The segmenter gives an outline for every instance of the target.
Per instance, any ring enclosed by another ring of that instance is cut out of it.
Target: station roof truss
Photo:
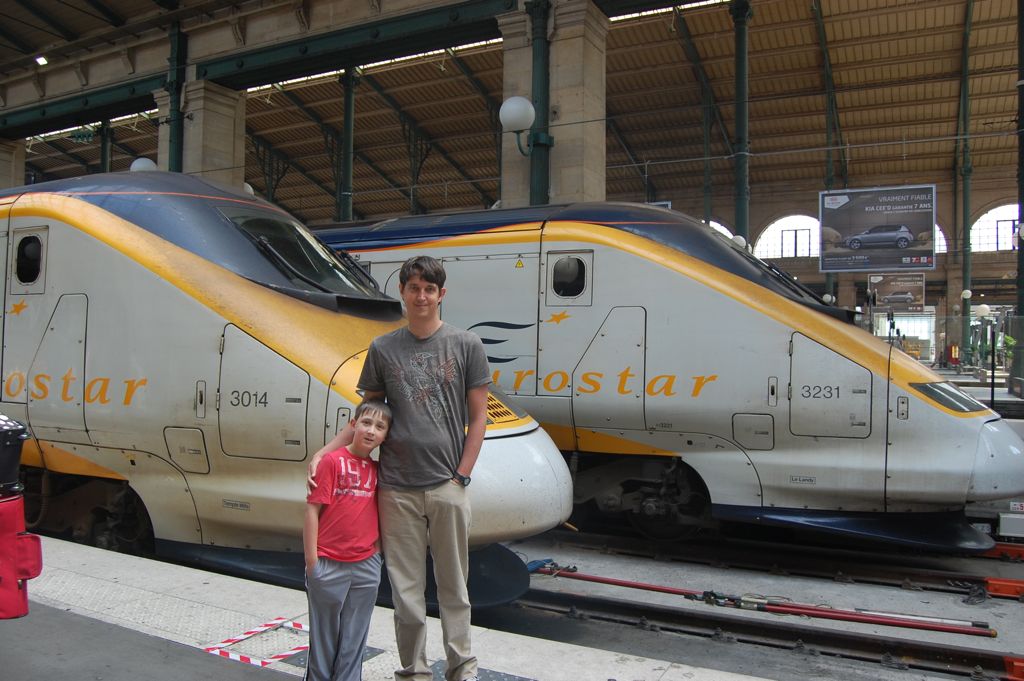
[[[931,183],[949,188],[958,173],[962,81],[968,85],[970,152],[975,182],[1015,190],[1017,154],[1017,0],[754,0],[749,32],[750,185],[753,195],[804,196],[832,188]],[[698,206],[708,177],[715,207],[733,202],[735,40],[728,4],[625,2],[597,2],[611,18],[606,50],[606,179],[608,200],[673,200],[675,205]],[[414,46],[432,49],[409,59],[409,47],[359,62],[355,103],[354,211],[359,218],[474,209],[491,205],[500,195],[500,135],[496,113],[503,96],[503,48],[495,19],[483,17],[453,37],[473,44],[439,44],[436,34]],[[337,74],[267,72],[275,82],[259,82],[253,70],[232,74],[225,60],[201,62],[219,83],[248,88],[246,180],[310,224],[332,222],[337,201],[330,141],[343,131],[343,90]],[[9,0],[0,12],[0,78],[32,68],[39,53],[72,59],[97,44],[115,44],[143,31],[166,30],[177,20],[186,32],[195,21],[222,21],[238,0]],[[99,165],[99,134],[90,139],[75,126],[61,132],[34,130],[28,137],[27,169],[38,181],[96,171]],[[126,169],[135,155],[156,156],[158,121],[153,110],[113,121],[113,170]],[[558,145],[559,127],[578,124],[553,115],[550,131]],[[493,9],[480,0],[472,5],[484,12]]]

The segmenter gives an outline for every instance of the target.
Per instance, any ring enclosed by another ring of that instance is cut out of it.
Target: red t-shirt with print
[[[318,466],[314,479],[317,486],[307,497],[307,502],[322,504],[318,528],[317,556],[343,562],[354,562],[369,558],[377,552],[376,545],[379,535],[378,515],[376,499],[377,479],[377,463],[369,458],[362,458],[352,455],[347,448],[343,447],[325,455]]]

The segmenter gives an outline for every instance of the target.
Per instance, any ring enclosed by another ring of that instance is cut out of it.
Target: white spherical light
[[[243,189],[245,193],[251,196],[255,196],[255,192],[253,187],[247,182],[243,182]]]
[[[152,160],[146,157],[138,157],[130,164],[130,171],[135,172],[159,170],[157,164]]]
[[[503,130],[514,132],[519,132],[531,128],[535,118],[535,111],[531,102],[526,98],[519,96],[513,96],[504,101],[499,111],[499,117]]]
[[[985,304],[981,304],[975,307],[975,311],[978,317],[987,318],[991,314],[991,310],[989,305]]]

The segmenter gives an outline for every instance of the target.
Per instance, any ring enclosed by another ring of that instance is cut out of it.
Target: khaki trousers
[[[378,489],[378,504],[385,563],[392,588],[396,638],[402,669],[395,672],[396,680],[430,681],[433,677],[426,655],[426,563],[428,547],[434,563],[434,571],[447,663],[445,678],[449,681],[462,681],[477,675],[477,660],[471,653],[470,605],[467,586],[468,574],[468,539],[471,516],[467,490],[447,480],[436,488],[421,490]]]

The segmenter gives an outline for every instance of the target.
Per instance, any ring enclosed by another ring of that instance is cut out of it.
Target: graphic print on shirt
[[[434,419],[443,419],[445,415],[443,398],[444,388],[456,380],[456,361],[454,357],[442,362],[432,353],[421,352],[411,355],[408,370],[398,367],[393,370],[394,375],[398,380],[400,389],[404,397],[411,403],[426,405]]]
[[[338,460],[339,466],[337,483],[334,492],[335,497],[349,496],[360,497],[371,497],[376,487],[376,479],[375,468],[367,461],[350,458],[343,458]]]

